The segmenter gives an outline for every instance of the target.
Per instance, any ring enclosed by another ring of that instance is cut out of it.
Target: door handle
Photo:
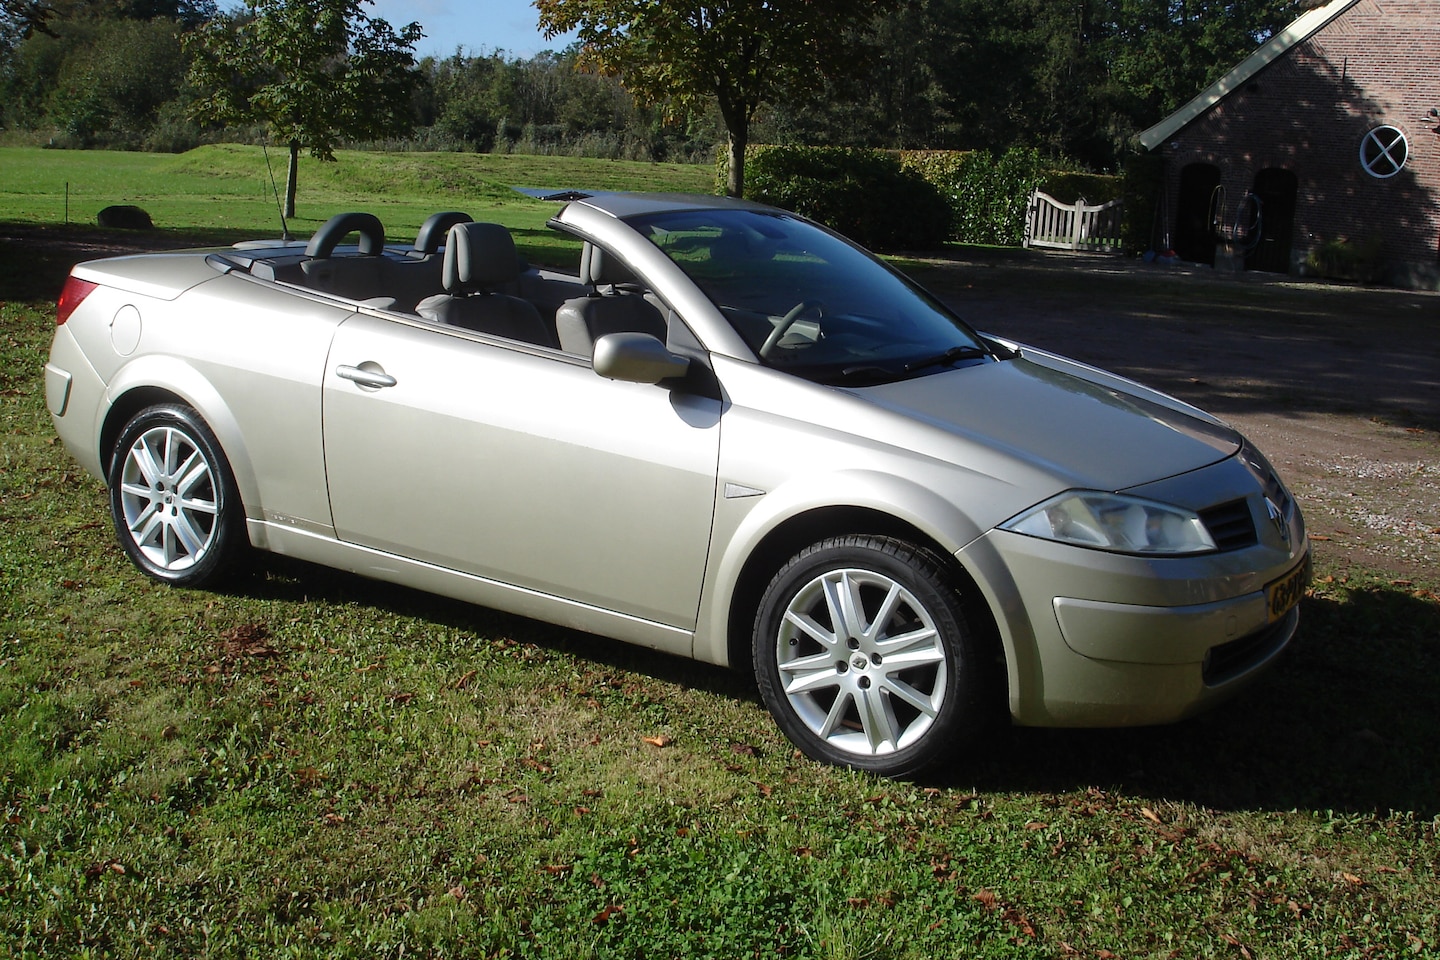
[[[351,380],[364,387],[378,388],[394,386],[398,383],[396,379],[380,370],[372,370],[350,365],[341,365],[336,368],[336,375],[341,378]]]

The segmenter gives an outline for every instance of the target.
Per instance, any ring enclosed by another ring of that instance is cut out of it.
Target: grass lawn
[[[109,529],[104,489],[68,458],[49,426],[40,374],[54,321],[30,274],[51,285],[63,264],[25,270],[12,247],[0,252],[0,943],[18,957],[434,957],[1197,958],[1440,957],[1440,604],[1428,585],[1322,567],[1303,609],[1303,638],[1278,668],[1225,708],[1174,728],[1112,731],[1011,731],[957,768],[917,784],[881,781],[799,759],[767,717],[748,678],[545,625],[272,557],[224,593],[171,590],[149,582],[128,564]],[[365,190],[410,197],[382,219],[413,230],[422,212],[457,205],[480,218],[541,223],[550,207],[475,186],[464,203],[416,187],[479,158],[392,156],[339,178],[350,156],[334,172],[334,209],[310,198],[315,223],[339,209],[375,209]],[[213,160],[33,152],[45,164],[161,164],[174,182],[200,180]],[[213,226],[203,200],[157,194],[120,198],[175,215],[176,230]],[[0,220],[22,220],[24,176],[0,150]],[[548,185],[647,175],[592,161],[561,170]],[[536,184],[546,164],[516,157]],[[381,180],[414,163],[398,189]]]
[[[558,208],[555,203],[534,200],[512,190],[516,186],[550,189],[637,190],[714,193],[714,171],[710,166],[513,155],[339,152],[335,164],[302,155],[298,173],[297,216],[288,223],[293,236],[307,237],[332,215],[361,208],[380,217],[391,242],[409,242],[429,213],[455,208],[509,226],[524,254],[541,263],[578,261],[578,245],[573,251],[543,224]],[[271,149],[268,159],[259,147],[217,144],[177,155],[0,148],[0,222],[95,225],[97,212],[111,204],[134,204],[146,209],[158,229],[176,233],[182,244],[200,230],[211,238],[230,240],[279,236],[277,192],[283,193],[287,154]]]

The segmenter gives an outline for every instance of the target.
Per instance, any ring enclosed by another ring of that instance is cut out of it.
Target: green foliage
[[[1362,241],[1354,241],[1344,238],[1328,239],[1309,252],[1306,261],[1307,273],[1330,279],[1370,283],[1379,282],[1384,276],[1384,245],[1382,236],[1374,235]]]
[[[246,0],[246,12],[218,17],[188,39],[185,47],[192,56],[189,81],[203,93],[190,109],[193,118],[227,124],[265,124],[273,138],[288,146],[289,156],[284,209],[287,216],[294,216],[299,150],[305,145],[317,159],[331,160],[342,138],[373,138],[407,132],[414,123],[410,110],[419,75],[414,71],[413,44],[424,34],[418,23],[410,23],[397,34],[386,20],[367,17],[360,7],[369,0]]]
[[[1124,190],[1123,178],[1118,176],[1071,171],[1047,170],[1037,188],[1062,203],[1073,204],[1082,199],[1091,204],[1099,204],[1120,198]]]
[[[619,77],[642,101],[663,105],[670,115],[694,116],[713,103],[719,111],[729,135],[729,161],[726,193],[741,196],[750,126],[761,106],[783,97],[797,97],[818,88],[825,76],[855,75],[865,60],[846,28],[870,15],[873,6],[863,0],[772,0],[763,4],[704,0],[684,5],[664,0],[535,0],[541,26],[550,36],[577,29],[586,63]]]
[[[192,57],[190,80],[203,93],[192,108],[196,118],[230,124],[265,123],[277,141],[305,145],[316,158],[331,159],[340,139],[383,136],[408,129],[411,121],[408,108],[418,78],[413,71],[413,45],[423,33],[415,22],[395,32],[385,20],[368,18],[360,9],[364,0],[246,0],[245,12],[218,17],[188,39],[185,47]]]
[[[177,96],[186,69],[178,29],[169,21],[102,21],[82,32],[89,35],[65,58],[49,98],[48,116],[53,123],[78,146],[138,147],[137,133],[151,127],[167,103]]]
[[[1156,122],[1228,70],[1300,11],[1299,0],[1089,0],[1082,3],[1047,0],[929,0],[877,6],[877,14],[853,39],[873,51],[871,65],[862,74],[827,83],[815,96],[780,101],[756,130],[756,139],[906,149],[1004,150],[1017,144],[1034,147],[1050,158],[1073,158],[1091,169],[1116,170],[1132,135]]]
[[[933,247],[944,241],[947,227],[943,201],[935,187],[915,173],[905,170],[895,156],[878,151],[858,149],[766,146],[751,148],[745,197],[793,211],[822,223],[866,245],[883,249],[920,249]]]
[[[560,54],[542,53],[528,59],[510,59],[497,52],[486,56],[457,55],[441,60],[423,59],[418,67],[425,81],[417,97],[417,122],[422,128],[415,139],[425,148],[474,150],[484,152],[586,156],[635,160],[685,160],[697,155],[708,159],[718,135],[714,125],[665,122],[661,109],[639,105],[617,78],[579,67],[574,50]]]
[[[998,157],[980,150],[965,153],[949,152],[915,151],[903,154],[903,166],[918,173],[937,188],[951,211],[950,238],[964,243],[1019,246],[1023,240],[1025,215],[1030,195],[1045,178],[1044,165],[1037,150],[1013,146]]]

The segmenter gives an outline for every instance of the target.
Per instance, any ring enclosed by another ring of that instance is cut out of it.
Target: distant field
[[[515,193],[513,186],[713,193],[714,175],[710,166],[548,157],[446,153],[382,153],[342,151],[334,164],[302,156],[298,180],[297,215],[289,225],[293,234],[304,237],[335,213],[361,209],[378,214],[391,238],[410,239],[428,214],[443,209],[457,209],[510,227],[526,255],[544,261],[554,248],[544,224],[557,206]],[[0,147],[0,222],[93,224],[103,207],[119,203],[141,205],[159,229],[266,237],[280,232],[276,191],[284,192],[286,153],[271,149],[268,163],[260,147],[214,144],[179,155]]]

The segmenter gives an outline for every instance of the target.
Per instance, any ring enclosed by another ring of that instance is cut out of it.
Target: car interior
[[[518,253],[509,230],[500,224],[476,222],[465,212],[445,211],[430,215],[409,250],[387,249],[384,227],[372,213],[352,212],[335,215],[317,230],[300,254],[257,243],[219,257],[225,269],[243,268],[252,276],[352,300],[371,308],[408,315],[441,325],[450,326],[590,357],[597,338],[615,332],[644,332],[666,341],[666,310],[623,263],[589,242],[583,243],[579,276],[531,267]],[[356,234],[353,246],[341,243]]]

